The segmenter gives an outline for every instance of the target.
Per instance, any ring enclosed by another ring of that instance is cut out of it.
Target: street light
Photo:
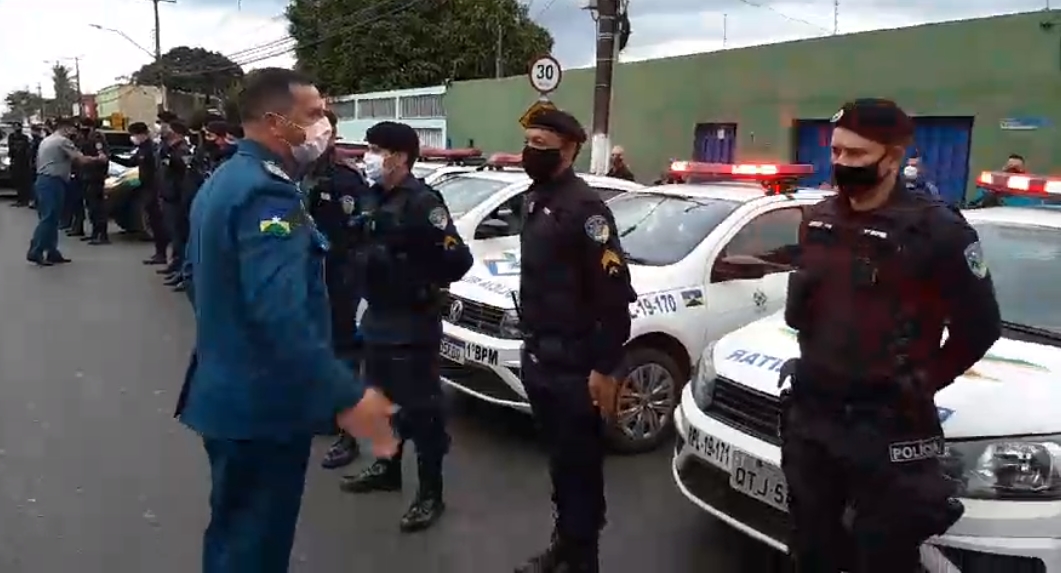
[[[118,35],[147,55],[154,61],[156,59],[156,55],[139,44],[125,33],[119,30],[95,24],[89,24],[90,27],[103,31],[113,33]]]

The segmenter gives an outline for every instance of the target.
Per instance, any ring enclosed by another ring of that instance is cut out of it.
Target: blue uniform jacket
[[[432,304],[429,297],[463,277],[473,264],[473,257],[467,245],[457,232],[442,198],[438,193],[416,178],[409,176],[401,185],[389,190],[374,185],[362,213],[362,224],[367,226],[367,243],[358,251],[359,269],[364,278],[364,297],[368,305],[358,327],[364,341],[370,344],[437,344],[441,331],[439,300]]]
[[[219,167],[200,189],[192,208],[186,271],[191,277],[190,295],[196,316],[196,345],[177,412],[183,423],[206,437],[228,439],[279,439],[329,431],[338,412],[359,402],[365,388],[349,367],[334,355],[331,345],[329,308],[323,274],[323,262],[328,243],[305,211],[300,190],[280,166],[282,160],[257,142],[242,140],[235,155]]]

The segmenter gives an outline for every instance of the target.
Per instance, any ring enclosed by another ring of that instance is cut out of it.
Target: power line
[[[536,20],[540,18],[555,4],[556,0],[548,0],[544,5],[537,13],[533,20]]]
[[[409,0],[409,1],[389,11],[361,21],[352,23],[341,27],[312,41],[298,46],[300,48],[313,47],[348,32],[398,14],[415,6],[431,0]],[[244,66],[285,55],[295,51],[295,46],[287,47],[279,46],[274,49],[268,49],[254,57],[231,66],[225,66],[204,70],[172,74],[177,77],[189,77],[229,71],[240,69]]]
[[[761,4],[752,0],[739,0],[745,4],[754,7],[770,11],[783,18],[792,22],[803,24],[817,29],[825,33],[831,33],[831,31],[819,25],[797,17],[791,16],[768,5]]]

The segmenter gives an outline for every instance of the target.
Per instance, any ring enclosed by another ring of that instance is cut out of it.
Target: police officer
[[[92,245],[110,244],[107,228],[109,219],[104,202],[104,185],[108,175],[107,162],[103,161],[84,165],[77,171],[77,177],[82,188],[91,226],[91,233],[81,239]],[[97,130],[98,124],[95,120],[88,119],[82,122],[83,127],[87,126],[88,130],[83,139],[80,148],[85,155],[102,155],[109,158],[110,153],[106,140]],[[79,230],[83,236],[83,221],[79,226],[75,225],[75,230]]]
[[[525,221],[521,235],[520,316],[525,339],[521,368],[524,387],[548,451],[556,520],[550,546],[518,568],[517,572],[598,572],[598,539],[605,520],[603,463],[604,453],[602,416],[614,416],[617,383],[613,375],[621,359],[630,328],[629,303],[636,299],[612,215],[596,193],[571,168],[587,136],[575,117],[558,109],[535,113],[526,132],[522,157],[524,169],[533,181],[527,195]]]
[[[176,288],[182,281],[181,271],[188,228],[184,210],[182,206],[186,197],[192,160],[192,151],[187,138],[189,133],[187,126],[180,121],[175,119],[167,123],[163,138],[164,151],[161,158],[160,206],[168,235],[171,239],[169,264],[159,272],[166,275],[164,285]]]
[[[144,198],[147,221],[155,246],[155,255],[143,262],[147,264],[164,264],[166,260],[166,249],[168,242],[163,223],[158,199],[159,167],[158,151],[147,124],[143,122],[133,122],[128,128],[132,142],[136,147],[131,157],[126,160],[116,156],[111,160],[128,167],[135,167],[139,169],[140,193]]]
[[[933,198],[940,199],[939,191],[936,185],[928,179],[927,173],[925,173],[923,162],[919,153],[915,150],[907,160],[906,165],[902,171],[903,179],[908,190],[923,193]]]
[[[325,276],[331,308],[333,343],[338,354],[353,359],[359,352],[360,341],[357,333],[356,314],[362,295],[360,281],[356,281],[350,263],[352,250],[360,238],[357,225],[359,207],[369,195],[369,187],[359,169],[353,161],[340,158],[335,153],[337,118],[330,110],[325,113],[333,130],[327,151],[314,165],[303,181],[303,188],[307,194],[307,201],[310,212],[331,244],[325,264]],[[321,465],[327,469],[346,466],[359,456],[357,441],[342,433],[325,455]]]
[[[13,132],[7,137],[8,153],[10,164],[11,179],[17,193],[16,201],[13,205],[17,207],[23,207],[28,206],[31,200],[33,179],[33,141],[23,131],[22,124],[15,124]]]
[[[366,245],[355,252],[360,275],[364,279],[366,307],[360,326],[364,344],[366,382],[383,390],[401,409],[396,418],[396,430],[400,437],[416,443],[419,485],[415,500],[400,521],[401,531],[417,531],[429,527],[443,514],[442,463],[450,442],[445,426],[439,370],[442,291],[469,271],[473,261],[469,249],[457,233],[440,194],[412,175],[410,170],[419,156],[419,139],[413,128],[402,123],[382,122],[368,129],[365,138],[370,147],[365,155],[366,176],[374,182],[372,203],[365,208]],[[397,456],[380,459],[359,474],[344,478],[340,488],[351,493],[398,490],[402,487],[400,449]]]
[[[963,506],[953,499],[956,484],[944,477],[937,456],[943,452],[943,435],[932,397],[978,361],[1000,336],[1000,317],[992,283],[976,232],[948,205],[908,189],[899,178],[904,152],[913,135],[913,122],[893,101],[863,98],[846,104],[833,118],[832,159],[837,195],[807,210],[801,229],[801,265],[790,277],[785,319],[798,333],[801,359],[785,366],[781,383],[791,374],[791,387],[781,419],[782,465],[788,484],[794,530],[791,547],[798,571],[819,572],[902,573],[920,571],[919,546],[931,536],[945,532],[961,515]],[[853,516],[850,538],[841,522],[846,510]],[[941,348],[941,337],[945,324],[949,334]]]
[[[292,177],[323,153],[330,135],[323,97],[307,79],[292,70],[269,68],[252,71],[244,80],[239,105],[247,136],[236,154],[219,168],[198,193],[192,212],[188,269],[191,285],[187,293],[196,310],[196,345],[177,409],[180,420],[202,437],[211,469],[211,520],[204,537],[202,571],[209,573],[286,573],[302,498],[313,435],[335,424],[357,436],[369,438],[380,456],[392,452],[397,444],[389,425],[393,405],[377,390],[367,389],[331,349],[326,290],[321,277],[327,242],[306,213],[299,190]]]
[[[60,230],[66,231],[66,236],[84,236],[85,203],[84,192],[79,170],[75,168],[68,183],[63,203],[62,217],[60,223]],[[85,126],[85,118],[78,117],[74,119],[75,128],[70,139],[83,154],[85,150],[84,142],[89,127]]]

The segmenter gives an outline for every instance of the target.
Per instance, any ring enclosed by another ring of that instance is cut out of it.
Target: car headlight
[[[522,339],[523,335],[519,324],[520,322],[518,314],[514,309],[505,310],[500,324],[500,332],[503,338],[510,339]]]
[[[948,476],[960,482],[962,486],[959,496],[977,499],[1017,499],[1034,500],[1061,499],[1061,435],[1048,436],[1000,438],[985,440],[970,440],[948,441],[941,461]]]
[[[703,351],[692,371],[690,383],[694,400],[698,407],[702,410],[706,409],[711,402],[717,374],[714,361],[714,351],[716,343],[712,341]]]
[[[0,157],[0,165],[6,167],[10,165],[10,158],[5,156],[4,157]]]

